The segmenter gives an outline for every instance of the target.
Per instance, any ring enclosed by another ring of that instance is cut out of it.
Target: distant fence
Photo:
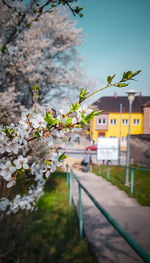
[[[99,204],[96,200],[80,182],[78,178],[69,166],[67,164],[66,170],[67,168],[67,182],[69,186],[69,206],[73,205],[72,204],[72,178],[74,178],[78,184],[78,209],[79,223],[79,227],[80,237],[83,237],[83,219],[82,206],[82,202],[81,189],[85,192],[90,199],[98,209],[104,216],[108,221],[119,233],[131,247],[143,260],[144,262],[149,263],[150,263],[150,256],[131,236],[119,225],[115,219],[111,217],[109,213]]]

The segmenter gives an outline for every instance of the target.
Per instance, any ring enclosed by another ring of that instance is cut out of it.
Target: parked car
[[[86,147],[87,152],[89,150],[93,151],[97,151],[97,145],[93,145]]]

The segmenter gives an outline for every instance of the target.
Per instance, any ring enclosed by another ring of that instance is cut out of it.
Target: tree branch
[[[12,9],[12,8],[9,4],[4,1],[6,0],[2,0],[3,4],[7,6],[8,8]]]
[[[6,40],[3,46],[6,46],[7,45],[15,39],[15,36],[17,32],[17,27],[19,27],[22,23],[24,19],[26,16],[26,14],[24,13],[18,22],[18,23],[11,34],[10,35],[8,39]]]
[[[39,157],[43,160],[45,161],[45,159],[36,151],[31,147],[32,146],[28,144],[28,145],[31,150],[32,151]]]

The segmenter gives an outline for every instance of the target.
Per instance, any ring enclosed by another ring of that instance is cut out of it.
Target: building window
[[[127,141],[127,137],[123,136],[122,139],[123,142],[126,142]]]
[[[103,125],[107,124],[106,123],[106,119],[99,119],[98,122],[98,124]]]
[[[116,125],[116,119],[111,119],[110,122],[112,125]]]
[[[128,119],[122,119],[122,125],[128,125]]]
[[[140,120],[138,119],[134,119],[134,125],[139,125],[140,124]]]

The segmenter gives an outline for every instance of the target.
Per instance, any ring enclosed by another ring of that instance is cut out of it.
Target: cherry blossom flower
[[[65,130],[59,130],[61,131],[55,130],[54,130],[50,133],[54,136],[59,137],[63,137],[65,133]]]
[[[56,171],[56,166],[54,165],[52,165],[50,169],[51,174],[52,173]]]
[[[14,140],[8,143],[9,151],[15,153],[13,154],[17,154],[20,148],[22,148],[22,146],[16,142],[15,143],[15,138]]]
[[[80,106],[78,110],[77,109],[77,113],[78,113],[82,112],[84,115],[85,116],[91,113],[93,110],[88,108],[89,107],[85,104],[81,105]]]
[[[28,158],[25,158],[21,155],[20,155],[17,157],[19,158],[13,161],[16,166],[16,169],[22,169],[20,168],[28,169],[29,167],[27,163],[28,162]]]
[[[68,106],[68,105],[63,109],[58,110],[60,111],[61,115],[66,115],[70,110],[70,108]]]
[[[7,185],[7,188],[10,188],[16,184],[16,180],[13,179],[9,181]]]
[[[31,167],[31,173],[33,176],[36,172],[37,171],[39,170],[40,166],[41,165],[37,164],[34,162]]]
[[[27,140],[25,138],[25,134],[22,130],[22,133],[18,132],[20,133],[17,133],[17,136],[12,140],[16,143],[19,143],[20,145],[25,144],[23,145],[27,146]]]
[[[37,114],[37,115],[31,118],[30,121],[31,121],[34,128],[45,128],[47,123],[46,122],[41,114]]]
[[[12,166],[10,161],[7,161],[4,165],[3,163],[1,164],[0,165],[0,170],[1,168],[0,175],[7,181],[9,181],[11,179],[12,175],[16,170],[16,167]]]
[[[6,135],[2,130],[0,133],[0,141],[4,142],[2,141],[6,140]]]
[[[65,125],[66,121],[67,121],[67,117],[64,115],[65,116],[61,115],[59,115],[58,114],[57,119]]]
[[[3,141],[1,141],[0,149],[0,153],[8,152],[12,152],[11,151],[8,145],[8,139],[6,138],[5,137]]]
[[[78,122],[77,118],[73,117],[72,120],[72,124],[76,124]]]
[[[6,198],[2,198],[0,201],[0,209],[1,211],[5,211],[9,206],[11,202]]]
[[[48,178],[49,177],[51,172],[49,168],[48,168],[45,174],[46,178]]]
[[[28,129],[29,126],[28,121],[26,121],[22,119],[19,121],[20,127],[21,125],[24,129]]]

